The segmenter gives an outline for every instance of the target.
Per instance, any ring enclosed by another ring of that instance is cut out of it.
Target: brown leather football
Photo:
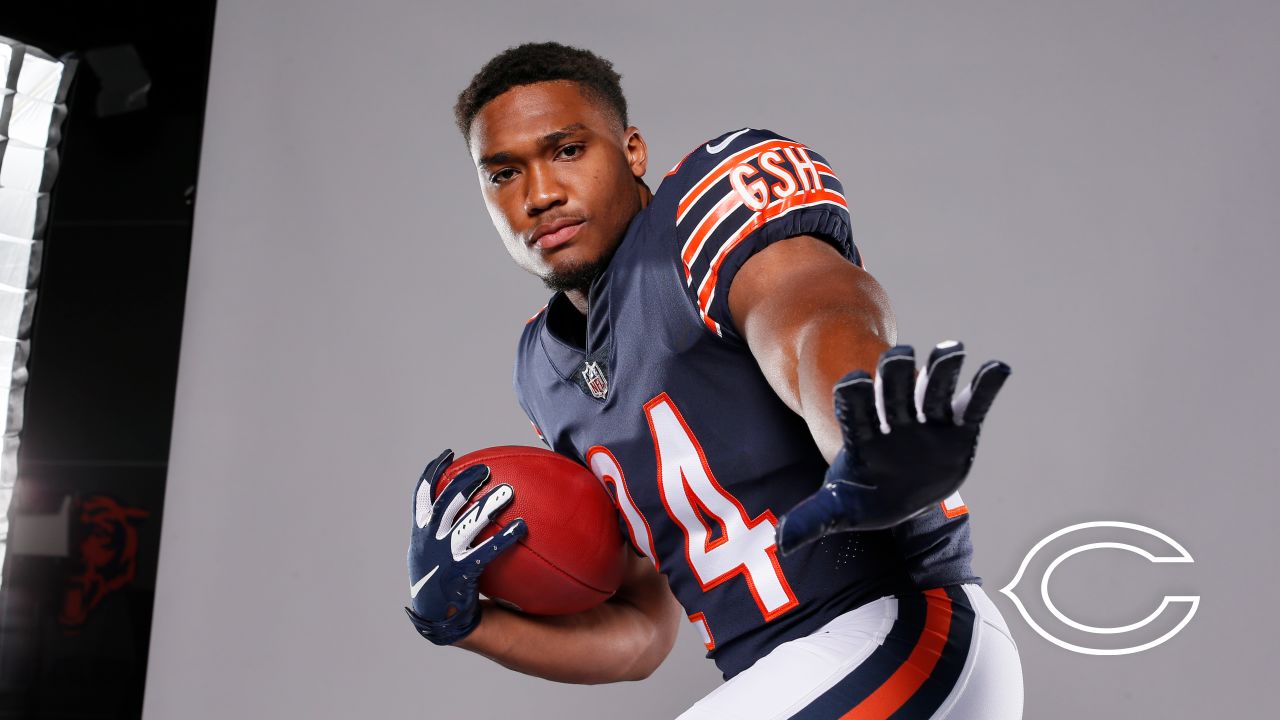
[[[480,463],[490,467],[490,478],[465,507],[469,507],[488,490],[502,483],[512,486],[514,498],[475,539],[477,544],[500,531],[515,518],[524,518],[528,529],[525,537],[490,563],[481,576],[479,588],[484,595],[528,613],[551,615],[575,613],[591,608],[610,597],[621,584],[627,553],[615,508],[606,490],[590,470],[569,458],[546,449],[524,446],[498,446],[472,452],[457,458],[445,472],[435,490],[437,498],[441,489],[464,469]]]

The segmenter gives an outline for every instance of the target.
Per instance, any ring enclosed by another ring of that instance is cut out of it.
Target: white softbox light
[[[75,64],[74,60],[54,58],[37,49],[0,36],[0,79],[5,85],[0,100],[0,394],[4,398],[0,434],[0,561],[8,541],[8,511],[17,477],[17,454],[22,426],[30,327],[35,303],[43,236],[47,227],[50,192],[58,170],[58,146],[67,109],[65,103]]]

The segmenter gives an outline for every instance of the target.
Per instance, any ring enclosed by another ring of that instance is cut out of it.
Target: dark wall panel
[[[42,2],[7,5],[0,15],[0,33],[56,55],[72,52],[82,59],[71,93],[32,330],[25,418],[15,499],[10,512],[13,534],[25,526],[60,527],[65,534],[66,554],[8,552],[0,592],[0,718],[137,718],[141,716],[158,553],[214,11],[214,0],[187,2]],[[98,111],[99,97],[120,67],[85,61],[86,52],[129,45],[151,82],[142,108],[103,117]]]

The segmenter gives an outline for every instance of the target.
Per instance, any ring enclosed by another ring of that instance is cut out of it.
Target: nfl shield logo
[[[595,398],[603,400],[606,397],[608,388],[607,383],[607,379],[597,363],[593,361],[585,364],[585,368],[581,373],[587,388]]]

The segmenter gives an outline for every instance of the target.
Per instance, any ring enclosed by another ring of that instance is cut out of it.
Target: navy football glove
[[[459,519],[459,511],[489,478],[489,467],[477,464],[461,472],[444,487],[437,499],[432,500],[432,491],[453,459],[452,450],[446,450],[422,472],[414,493],[413,525],[408,553],[411,606],[404,609],[421,636],[438,645],[450,645],[470,634],[481,621],[477,586],[481,571],[495,558],[525,535],[527,529],[523,519],[514,520],[502,532],[474,547],[471,543],[497,513],[513,500],[514,494],[510,485],[502,484],[489,491]]]
[[[948,341],[933,349],[926,368],[917,375],[913,348],[899,345],[882,354],[874,381],[862,369],[845,375],[834,387],[835,415],[843,430],[843,447],[829,468],[821,488],[781,518],[777,532],[779,549],[785,554],[832,532],[884,529],[899,524],[953,494],[964,481],[973,460],[981,424],[1011,369],[1000,361],[988,361],[978,371],[969,386],[953,398],[964,354],[962,343]]]

